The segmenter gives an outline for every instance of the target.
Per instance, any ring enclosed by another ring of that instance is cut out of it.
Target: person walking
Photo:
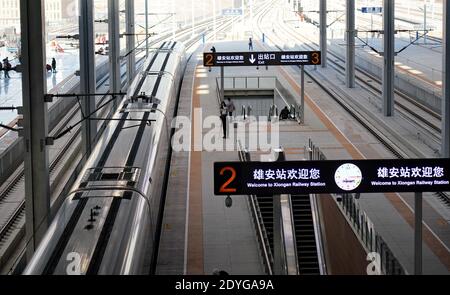
[[[228,114],[231,117],[233,117],[233,114],[235,110],[235,106],[233,102],[230,98],[227,98],[227,100],[228,100],[226,105]]]
[[[227,106],[225,102],[223,102],[221,103],[220,112],[220,118],[222,123],[223,133],[223,137],[224,139],[227,138]]]
[[[249,51],[253,51],[253,42],[251,36],[249,39],[249,44],[248,42],[249,47]]]
[[[55,73],[56,73],[56,67],[57,65],[55,57],[54,59],[53,57],[51,65],[52,69],[52,72]]]
[[[8,57],[6,57],[3,61],[4,75],[5,79],[8,78],[8,79],[10,78],[9,71],[10,71],[12,67],[9,61]]]
[[[0,77],[1,75],[1,74],[3,70],[3,65],[0,61]]]

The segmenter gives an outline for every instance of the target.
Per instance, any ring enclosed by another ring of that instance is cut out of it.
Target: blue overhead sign
[[[229,8],[227,9],[223,9],[222,11],[222,15],[225,16],[242,16],[243,14],[243,10],[240,8]]]
[[[362,7],[361,10],[362,13],[375,14],[381,14],[383,10],[383,8],[381,7]]]

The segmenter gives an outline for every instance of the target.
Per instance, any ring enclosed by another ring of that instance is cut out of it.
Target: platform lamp
[[[233,203],[233,201],[231,197],[232,196],[227,196],[227,198],[225,200],[225,205],[227,208],[231,208]]]

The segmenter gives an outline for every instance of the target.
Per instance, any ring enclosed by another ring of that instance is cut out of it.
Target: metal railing
[[[241,110],[241,115],[245,121],[246,118],[247,110],[245,105],[242,105]]]
[[[318,252],[318,260],[320,272],[321,275],[325,275],[327,274],[327,270],[325,258],[325,254],[323,242],[323,238],[322,231],[320,225],[320,219],[319,214],[320,210],[318,205],[317,196],[318,195],[310,195],[311,209],[312,213],[315,236],[316,243]]]
[[[218,102],[218,106],[220,107],[222,102],[221,92],[219,84],[219,80],[217,78],[216,80],[216,93]]]
[[[305,123],[305,119],[304,117],[305,113],[304,112],[304,107],[300,104],[296,104],[298,105],[291,105],[291,111],[290,109],[291,114],[294,113],[294,118],[299,124],[303,124]]]
[[[278,106],[274,104],[274,105],[271,106],[269,111],[268,118],[269,122],[273,120],[272,119],[273,117],[277,117],[278,119],[279,114],[278,110]]]
[[[263,221],[262,217],[256,197],[257,196],[250,196],[247,198],[251,213],[251,214],[256,231],[259,244],[262,256],[264,266],[268,275],[273,275],[273,257],[270,249],[270,245],[269,240],[267,234],[264,229]],[[241,162],[245,162],[250,161],[250,154],[247,150],[243,149],[240,141],[238,141],[238,149],[239,157]]]
[[[285,274],[290,275],[299,275],[300,273],[299,268],[295,232],[295,227],[292,207],[291,196],[289,195],[281,195],[281,205],[282,217],[281,223],[282,241],[284,256],[284,262]]]
[[[349,224],[365,249],[367,253],[375,252],[380,255],[380,270],[382,274],[391,275],[400,275],[407,274],[406,270],[392,252],[387,244],[383,239],[381,235],[377,232],[373,223],[357,201],[359,198],[359,194],[345,194],[343,195],[333,195],[333,198]],[[310,139],[308,148],[305,147],[309,155],[309,159],[314,160],[326,160],[326,157],[320,149]]]
[[[268,76],[266,77],[224,77],[224,88],[228,90],[245,90],[249,89],[262,90],[271,90],[276,89],[276,85],[277,77]],[[216,85],[220,91],[220,77],[216,77]]]

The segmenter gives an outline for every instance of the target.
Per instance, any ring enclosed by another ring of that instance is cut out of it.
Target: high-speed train
[[[24,274],[87,274],[148,274],[154,250],[158,219],[160,215],[161,200],[164,196],[164,179],[168,168],[170,140],[170,124],[175,113],[176,103],[186,62],[186,51],[183,44],[171,41],[164,43],[156,50],[149,55],[142,68],[120,103],[118,110],[106,128],[66,199],[54,219],[33,257],[25,269]]]

